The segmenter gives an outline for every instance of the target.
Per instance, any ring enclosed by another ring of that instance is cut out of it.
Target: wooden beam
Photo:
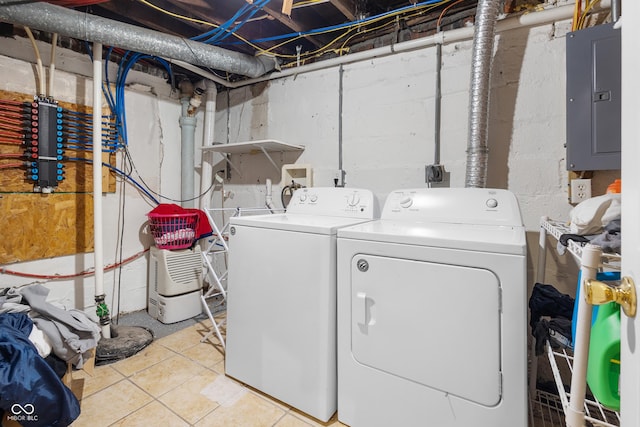
[[[290,17],[291,17],[291,13],[293,4],[293,0],[283,0],[282,11],[282,13]]]
[[[116,2],[111,1],[98,4],[92,7],[100,8],[108,12],[108,18],[117,19],[118,21],[125,22],[135,25],[139,23],[161,32],[181,36],[190,36],[198,34],[202,31],[202,24],[193,23],[182,19],[178,19],[137,2]],[[159,7],[166,9],[166,4],[159,2]]]
[[[354,21],[356,18],[355,11],[355,7],[352,1],[346,0],[330,0],[330,3],[335,7],[346,17],[351,21]]]
[[[301,26],[288,16],[287,16],[280,12],[266,6],[262,8],[266,13],[275,19],[295,32],[301,33],[307,30]],[[317,47],[323,46],[323,44],[319,42],[313,37],[305,36],[305,39]]]

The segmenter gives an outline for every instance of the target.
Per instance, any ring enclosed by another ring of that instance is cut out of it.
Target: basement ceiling
[[[474,19],[476,0],[417,1],[397,0],[117,0],[105,1],[85,0],[51,0],[50,2],[107,18],[152,29],[165,33],[201,41],[226,49],[254,55],[269,55],[277,58],[282,67],[308,63],[375,47],[433,34],[439,19],[443,29],[461,26]]]
[[[436,20],[446,7],[448,12],[472,9],[477,1],[458,1],[454,0],[413,2],[402,0],[113,0],[95,4],[88,8],[89,12],[105,17],[146,27],[171,34],[199,40],[227,49],[253,54],[274,55],[284,64],[300,60],[306,62],[329,56],[347,54],[356,45],[366,40],[373,40],[384,34],[396,33],[420,23]]]
[[[281,68],[299,65],[431,35],[439,29],[445,30],[473,24],[477,0],[430,0],[426,1],[388,0],[109,0],[48,0],[51,4],[72,8],[78,11],[214,45],[225,49],[253,55],[268,55],[276,58]],[[527,4],[537,4],[543,0],[504,0],[504,12],[511,12]],[[38,38],[50,41],[51,34],[36,34]],[[83,43],[70,43],[80,51],[85,48]],[[225,79],[235,80],[243,77],[223,75]],[[23,29],[15,27],[14,34],[19,34]]]

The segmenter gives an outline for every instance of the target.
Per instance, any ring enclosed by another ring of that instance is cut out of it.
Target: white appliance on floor
[[[527,425],[527,328],[526,241],[518,204],[513,194],[504,190],[457,188],[395,190],[389,195],[379,220],[338,230],[338,420],[353,427],[404,426],[470,427],[511,427]]]
[[[159,249],[153,245],[150,249],[150,255],[148,271],[148,312],[151,317],[165,324],[173,323],[191,318],[202,313],[200,298],[202,285],[202,260],[200,247],[196,245],[195,249],[171,250]]]
[[[227,374],[320,420],[326,421],[335,413],[337,404],[336,363],[336,233],[339,228],[372,220],[375,214],[374,197],[369,190],[338,188],[312,188],[298,189],[293,195],[285,214],[236,217],[230,220],[226,352],[225,367]]]

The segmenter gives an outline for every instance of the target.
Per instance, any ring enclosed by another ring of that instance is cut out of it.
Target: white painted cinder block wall
[[[332,186],[339,166],[340,103],[342,99],[342,158],[347,187],[372,189],[381,207],[388,193],[397,188],[425,187],[425,166],[434,162],[435,46],[425,49],[302,74],[237,89],[223,90],[218,93],[214,141],[222,143],[264,139],[273,139],[306,146],[301,154],[274,155],[277,164],[299,163],[312,164],[314,186]],[[518,196],[529,239],[529,284],[534,282],[533,267],[537,258],[537,233],[540,216],[567,219],[571,205],[567,204],[565,157],[565,35],[571,26],[569,20],[532,28],[507,31],[497,36],[493,70],[490,114],[488,187],[507,188]],[[150,187],[168,197],[179,199],[180,108],[177,98],[163,81],[136,73],[127,81],[143,84],[127,92],[130,149],[139,172]],[[442,93],[441,162],[450,174],[451,187],[464,187],[466,156],[471,40],[445,45],[442,50]],[[275,203],[279,206],[281,173],[259,153],[233,156],[232,160],[239,170],[230,170],[230,178],[210,194],[213,207],[253,207],[265,205],[265,180],[272,179]],[[149,244],[148,236],[140,236],[146,213],[152,208],[130,185],[126,187],[124,257],[140,251]],[[123,271],[119,311],[126,312],[146,308],[146,257],[127,265]],[[4,38],[0,59],[0,71],[9,77],[0,82],[1,89],[30,93],[35,92],[32,66],[27,58],[6,50]],[[55,96],[73,102],[90,102],[90,80],[80,76],[88,60],[66,53],[72,74],[59,72],[57,80],[65,90]],[[93,279],[51,282],[52,297],[67,305],[92,311]],[[52,274],[83,270],[93,265],[91,254],[11,265],[14,270]],[[119,193],[105,195],[105,263],[114,262],[116,252]],[[575,265],[570,259],[548,256],[547,280],[570,292],[575,279]],[[106,273],[105,286],[109,305],[117,291],[114,273]],[[594,182],[594,194],[619,175],[614,172],[597,175],[601,182]],[[3,274],[1,286],[15,286],[28,281]],[[214,155],[214,172],[226,166],[220,155]],[[202,113],[198,120],[197,146],[202,142]],[[196,168],[199,173],[200,154],[196,149]]]
[[[178,125],[180,106],[163,79],[155,78],[133,71],[128,82],[137,89],[126,92],[127,101],[130,148],[138,172],[152,189],[173,198],[180,199],[180,181],[179,177],[180,163],[180,129]],[[104,282],[108,306],[111,311],[129,312],[145,308],[147,295],[147,258],[143,257],[123,266],[120,280],[117,269],[105,273]],[[90,75],[92,66],[88,58],[63,49],[58,49],[54,97],[60,101],[92,105],[92,80],[84,76]],[[37,93],[32,63],[15,58],[30,60],[34,53],[26,40],[2,39],[0,51],[7,56],[0,56],[0,89],[10,91],[31,94]],[[150,240],[142,228],[146,220],[145,214],[154,207],[133,186],[127,185],[124,191],[124,203],[125,207],[122,254],[125,258],[141,251],[150,244]],[[94,280],[92,276],[70,280],[49,281],[44,284],[50,289],[49,299],[66,307],[85,309],[90,314],[94,312]],[[12,264],[4,267],[8,269],[40,275],[66,275],[94,268],[93,253]],[[122,187],[118,186],[117,194],[103,194],[103,208],[104,264],[112,264],[117,260],[119,235],[118,223]],[[0,287],[18,286],[45,280],[22,278],[2,273]],[[39,42],[39,47],[44,57],[48,57],[49,45]],[[117,167],[124,170],[120,157]],[[67,73],[64,69],[71,69],[75,73]],[[118,305],[118,292],[121,296]],[[140,180],[135,174],[133,179]]]

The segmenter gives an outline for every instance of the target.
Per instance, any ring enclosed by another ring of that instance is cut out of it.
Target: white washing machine
[[[336,412],[337,403],[336,338],[336,233],[339,228],[372,220],[376,213],[373,194],[367,190],[339,188],[305,188],[295,192],[284,214],[237,217],[230,220],[226,353],[225,368],[227,374],[320,420],[326,421]]]
[[[338,420],[352,427],[400,426],[469,427],[523,427],[527,425],[527,370],[526,241],[518,204],[513,194],[505,190],[458,188],[396,190],[388,196],[380,220],[338,230]]]

